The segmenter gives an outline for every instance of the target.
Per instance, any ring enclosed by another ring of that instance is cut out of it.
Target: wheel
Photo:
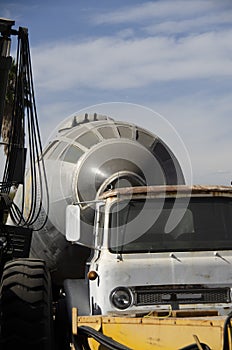
[[[53,329],[51,279],[44,261],[37,259],[17,259],[6,263],[3,272],[0,290],[1,332],[1,343],[3,350],[11,350],[19,348],[26,350],[32,349],[35,350],[51,350],[53,341]]]

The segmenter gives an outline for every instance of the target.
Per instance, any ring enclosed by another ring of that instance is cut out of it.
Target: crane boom
[[[4,148],[3,162],[1,171],[0,188],[0,269],[1,270],[6,261],[16,257],[27,257],[29,253],[31,234],[33,228],[33,224],[37,221],[38,216],[42,209],[42,202],[41,197],[46,196],[47,190],[45,169],[42,156],[42,145],[36,108],[33,83],[32,69],[29,44],[28,29],[20,26],[17,30],[12,28],[16,22],[9,19],[0,18],[0,129],[1,133],[0,146]],[[26,204],[24,198],[24,180],[26,165],[30,174],[32,187],[27,204],[27,208],[30,214],[25,220],[24,213]],[[18,190],[23,193],[21,203],[17,206],[11,199],[11,191],[14,186]],[[11,47],[11,36],[17,36],[17,41],[16,60],[10,55]],[[10,214],[15,226],[5,225],[6,217]],[[43,222],[40,221],[39,225],[43,226],[47,218],[47,211],[44,216]],[[27,140],[27,149],[25,146],[25,136]]]

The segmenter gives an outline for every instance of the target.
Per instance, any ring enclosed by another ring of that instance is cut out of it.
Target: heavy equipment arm
[[[24,247],[15,247],[16,241],[9,232],[10,227],[4,224],[6,214],[10,214],[14,223],[17,227],[10,230],[16,235],[20,235],[21,239],[20,244],[23,245],[23,236],[29,237],[33,223],[35,223],[42,208],[41,199],[46,191],[46,179],[43,161],[37,162],[42,153],[42,147],[35,102],[31,63],[28,33],[27,28],[11,29],[15,22],[7,19],[0,19],[0,120],[2,156],[3,162],[1,172],[2,178],[0,184],[0,236],[3,241],[2,248],[5,247],[7,241],[8,250],[4,248],[2,252],[11,251],[11,257],[22,257],[28,256],[30,244],[26,243]],[[12,195],[11,190],[20,186],[23,194],[24,190],[24,179],[26,162],[29,157],[30,173],[32,185],[29,201],[28,215],[25,219],[24,210],[25,205],[24,194],[22,197],[22,205],[16,206],[11,199]],[[18,40],[16,53],[17,55],[15,63],[10,55],[11,43],[11,36],[16,36]],[[28,148],[25,147],[25,135],[28,140]],[[5,263],[6,259],[2,258],[2,265]],[[7,261],[10,258],[7,252]],[[44,215],[44,222],[46,219],[46,215]],[[43,182],[43,186],[41,176],[43,176]],[[43,225],[42,221],[39,225]]]
[[[41,199],[46,193],[46,180],[44,164],[41,156],[42,152],[42,147],[36,110],[32,74],[28,34],[28,29],[20,27],[16,30],[11,28],[15,22],[7,19],[0,19],[0,124],[1,136],[0,149],[2,158],[0,171],[2,179],[0,181],[0,275],[1,279],[0,292],[0,348],[7,350],[12,350],[18,347],[28,349],[48,350],[52,348],[52,303],[50,275],[47,269],[45,262],[39,259],[29,259],[32,232],[42,209]],[[29,166],[31,189],[28,194],[27,204],[24,197],[24,181],[25,169]],[[18,40],[16,51],[17,55],[15,63],[10,54],[11,36],[16,36]],[[14,189],[22,193],[22,202],[17,206],[13,202]],[[36,227],[37,231],[46,221],[48,213],[44,212],[43,218]],[[11,217],[13,225],[6,225],[6,215]],[[28,148],[24,147],[27,139]],[[25,207],[27,207],[27,214],[25,217]]]

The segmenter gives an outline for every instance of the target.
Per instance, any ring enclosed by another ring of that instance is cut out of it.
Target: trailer
[[[104,345],[106,349],[120,349],[124,350],[132,349],[159,350],[163,349],[168,350],[210,350],[214,349],[227,350],[231,349],[231,316],[218,316],[216,310],[203,311],[199,310],[195,311],[170,311],[172,312],[159,311],[144,315],[131,316],[127,315],[121,317],[117,316],[77,316],[77,309],[73,309],[73,338],[72,349],[93,349],[95,350],[102,349]],[[86,338],[88,338],[88,344],[86,344]]]

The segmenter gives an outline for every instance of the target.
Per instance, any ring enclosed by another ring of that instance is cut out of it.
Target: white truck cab
[[[122,188],[106,192],[95,203],[94,245],[93,253],[87,264],[86,280],[65,280],[65,287],[70,307],[77,307],[80,315],[146,314],[158,309],[216,309],[221,315],[226,314],[232,309],[231,293],[232,283],[232,188],[219,186],[158,186]],[[66,237],[76,243],[81,243],[81,211],[78,204],[68,206],[66,220]]]

